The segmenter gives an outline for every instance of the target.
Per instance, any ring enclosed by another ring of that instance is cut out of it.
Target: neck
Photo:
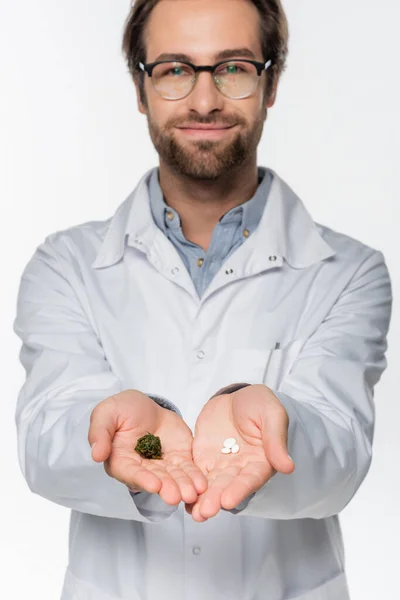
[[[181,220],[183,235],[190,241],[199,245],[207,251],[216,223],[231,209],[251,199],[257,190],[258,184],[258,174],[256,157],[251,164],[241,165],[240,169],[230,171],[214,181],[197,180],[173,171],[170,167],[160,160],[159,174],[160,184],[166,203],[178,212]]]

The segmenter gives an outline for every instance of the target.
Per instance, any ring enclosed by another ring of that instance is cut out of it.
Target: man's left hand
[[[289,418],[282,404],[266,385],[256,384],[241,389],[230,394],[222,394],[211,398],[203,408],[196,422],[192,450],[194,462],[208,478],[208,488],[197,500],[194,504],[186,504],[185,508],[195,521],[202,522],[214,516],[223,508],[227,510],[233,509],[252,493],[258,490],[279,471],[286,474],[292,473],[295,467],[288,455],[287,446]],[[221,454],[225,438],[235,437],[240,449],[237,454]]]

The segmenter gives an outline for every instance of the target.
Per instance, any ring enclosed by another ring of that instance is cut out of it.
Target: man
[[[145,115],[161,163],[142,177],[134,191],[109,221],[85,223],[50,235],[37,249],[22,275],[15,329],[22,341],[21,360],[28,374],[16,407],[21,469],[32,491],[71,509],[70,550],[62,600],[286,600],[348,600],[339,512],[348,504],[365,478],[371,462],[374,421],[373,391],[387,365],[385,356],[392,301],[390,278],[381,252],[314,222],[299,198],[273,170],[257,166],[257,151],[268,109],[273,106],[287,51],[288,25],[279,0],[141,0],[134,5],[125,26],[124,49],[137,91],[139,111]],[[145,458],[135,449],[139,439],[150,434],[160,438],[162,459]]]

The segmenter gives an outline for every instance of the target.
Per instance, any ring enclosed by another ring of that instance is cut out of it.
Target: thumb
[[[288,417],[286,412],[283,408],[277,407],[274,409],[269,405],[269,410],[263,418],[261,431],[264,449],[267,459],[276,471],[288,474],[293,472],[295,467],[294,463],[288,453]]]
[[[95,462],[104,462],[110,456],[112,448],[112,443],[117,427],[117,415],[115,405],[107,400],[104,400],[93,409],[90,419],[90,426],[88,436],[88,440],[92,450],[92,457]]]

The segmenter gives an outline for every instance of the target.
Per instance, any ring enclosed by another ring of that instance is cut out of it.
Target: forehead
[[[151,62],[158,59],[161,54],[185,54],[195,62],[199,60],[214,60],[218,54],[227,49],[246,48],[253,54],[256,60],[262,60],[262,54],[260,40],[260,16],[256,7],[250,0],[161,0],[152,11],[145,31],[146,61]]]

